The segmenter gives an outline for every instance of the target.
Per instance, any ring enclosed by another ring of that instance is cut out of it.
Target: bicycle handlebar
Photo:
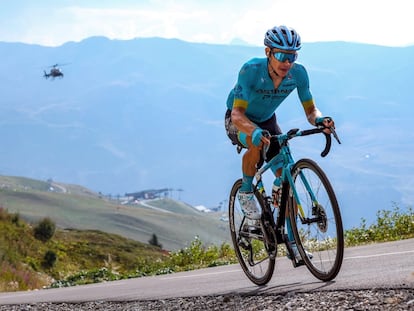
[[[329,134],[325,134],[327,133],[323,132],[325,136],[326,140],[326,143],[325,148],[321,153],[321,157],[325,157],[329,152],[331,147],[331,140],[332,142],[331,135]]]
[[[332,127],[328,127],[331,132],[331,134],[325,133],[324,130],[327,127],[321,126],[318,127],[313,129],[300,131],[299,130],[293,135],[289,135],[289,134],[292,130],[288,132],[288,139],[290,139],[297,136],[303,136],[310,135],[318,133],[323,133],[326,139],[325,149],[321,152],[321,157],[325,157],[330,152],[332,140],[331,135],[332,134],[338,143],[339,144],[341,144],[341,142],[334,128]]]
[[[276,135],[273,136],[277,137],[279,141],[287,141],[295,137],[311,135],[319,133],[323,133],[326,139],[325,149],[321,152],[321,157],[325,157],[330,152],[332,140],[331,135],[332,134],[338,143],[339,144],[341,144],[341,142],[334,128],[330,127],[331,134],[325,133],[324,131],[327,127],[322,126],[318,126],[318,127],[312,129],[304,130],[300,131],[298,128],[289,130],[286,134]],[[278,138],[281,137],[281,139]]]

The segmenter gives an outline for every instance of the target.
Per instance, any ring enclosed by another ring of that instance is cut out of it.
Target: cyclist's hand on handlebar
[[[335,123],[333,119],[329,117],[324,119],[323,124],[324,125],[326,129],[324,131],[325,133],[330,134],[335,130]]]
[[[324,133],[328,135],[332,134],[339,144],[341,144],[341,142],[335,130],[335,124],[332,118],[330,117],[320,117],[315,120],[316,126],[320,127],[320,126],[324,128],[323,131]]]
[[[324,131],[327,134],[331,134],[332,132],[335,128],[335,124],[334,120],[330,117],[318,117],[315,122],[316,124],[316,126],[322,126],[325,128]]]
[[[253,145],[258,146],[256,147],[260,146],[261,143],[263,143],[266,145],[270,144],[270,140],[268,136],[268,132],[261,129],[261,128],[257,128],[253,131],[252,136],[252,141]]]

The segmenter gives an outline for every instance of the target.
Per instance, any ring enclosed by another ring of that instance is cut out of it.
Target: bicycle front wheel
[[[328,281],[334,279],[339,272],[343,260],[344,246],[343,227],[338,203],[333,189],[326,175],[320,167],[313,161],[309,159],[301,159],[292,167],[292,175],[297,194],[300,204],[297,203],[292,191],[289,191],[289,216],[292,224],[292,228],[299,252],[307,267],[314,276],[323,281]]]
[[[234,184],[231,191],[229,201],[229,221],[231,237],[236,255],[241,266],[245,274],[254,284],[263,285],[269,282],[274,272],[276,247],[275,245],[272,253],[266,246],[259,221],[250,220],[245,217],[240,206],[237,196],[243,180],[239,179]],[[259,193],[256,193],[257,204],[263,209],[264,202]],[[273,255],[269,255],[271,252]]]

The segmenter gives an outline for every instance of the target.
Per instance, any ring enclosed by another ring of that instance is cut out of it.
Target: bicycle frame
[[[298,213],[302,222],[305,221],[305,216],[294,182],[291,171],[295,161],[292,155],[288,142],[291,138],[319,133],[321,133],[323,129],[316,129],[301,131],[294,129],[285,134],[276,135],[278,141],[280,145],[280,152],[261,167],[257,171],[255,175],[256,183],[256,189],[261,193],[263,197],[268,198],[266,201],[266,206],[272,214],[269,197],[266,194],[262,179],[263,174],[273,166],[274,166],[278,169],[283,169],[280,177],[282,182],[282,192],[281,203],[278,210],[277,221],[275,231],[276,233],[277,243],[286,242],[284,234],[284,228],[286,217],[286,212],[288,196],[286,192],[288,188],[286,184],[289,184],[292,191],[292,194],[296,202]],[[313,202],[313,206],[317,206],[318,203],[312,189],[306,179],[302,172],[299,172],[300,177],[304,183],[306,191],[308,192]],[[330,142],[327,141],[327,146],[322,153],[322,155],[329,152]],[[263,152],[264,157],[265,152]]]

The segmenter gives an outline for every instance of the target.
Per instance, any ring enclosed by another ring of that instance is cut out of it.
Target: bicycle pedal
[[[292,260],[293,267],[295,268],[305,265],[305,263],[302,259],[298,261],[294,260]]]
[[[238,243],[239,246],[245,250],[248,251],[250,250],[251,246],[246,240],[240,240]]]

